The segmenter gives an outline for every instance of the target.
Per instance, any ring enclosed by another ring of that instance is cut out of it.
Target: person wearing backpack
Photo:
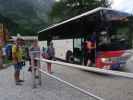
[[[22,66],[22,54],[21,43],[21,39],[19,38],[18,37],[15,41],[15,42],[12,47],[12,58],[14,66],[15,71],[14,76],[15,81],[16,85],[23,85],[20,83],[25,81],[23,80],[21,80],[20,77],[20,72],[22,68],[23,64]]]

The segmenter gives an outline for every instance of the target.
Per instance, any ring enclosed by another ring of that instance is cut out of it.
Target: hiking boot
[[[23,85],[18,81],[16,81],[16,85]]]
[[[18,80],[18,82],[24,82],[24,80]]]
[[[39,79],[39,76],[36,75],[35,78],[38,79]]]
[[[28,70],[30,72],[32,72],[32,68],[30,66]]]

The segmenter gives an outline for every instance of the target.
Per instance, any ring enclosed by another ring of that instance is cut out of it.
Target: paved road
[[[113,76],[100,74],[92,73],[85,71],[72,68],[63,67],[58,65],[53,65],[53,74],[78,86],[95,94],[105,99],[106,100],[133,100],[133,79],[131,79],[120,77]],[[45,66],[45,64],[42,65]]]
[[[42,81],[42,86],[37,88],[38,89],[32,89],[31,74],[26,71],[28,69],[26,68],[24,69],[25,83],[21,86],[17,86],[14,84],[13,77],[13,68],[11,67],[7,68],[9,69],[5,69],[1,71],[0,72],[0,100],[96,100],[64,84],[48,77],[47,78],[44,74]],[[60,77],[65,80],[93,93],[105,99],[106,100],[133,100],[133,88],[132,83],[133,85],[133,79],[129,79],[121,77],[117,77],[113,76],[99,74],[87,72],[86,71],[70,68],[64,67],[57,65],[53,65],[53,74]],[[43,68],[45,71],[45,68],[46,64],[43,64]]]
[[[128,61],[124,70],[124,71],[128,72],[133,73],[133,55]]]
[[[38,89],[32,89],[31,75],[28,71],[27,73],[27,68],[24,69],[24,77],[26,81],[25,82],[22,86],[17,86],[14,84],[13,77],[13,67],[10,67],[6,69],[0,71],[0,100],[96,100],[92,98],[87,96],[87,95],[82,94],[82,93],[77,91],[66,85],[59,82],[48,77],[43,76],[42,86],[37,88]],[[23,74],[22,75],[23,77]]]

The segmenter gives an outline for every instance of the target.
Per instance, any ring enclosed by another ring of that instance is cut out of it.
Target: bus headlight
[[[101,58],[101,61],[104,63],[111,63],[110,59],[108,58]]]

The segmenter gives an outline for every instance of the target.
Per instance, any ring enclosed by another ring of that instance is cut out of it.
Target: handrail
[[[107,74],[117,76],[129,78],[133,79],[133,73],[124,72],[116,71],[109,70],[97,68],[92,67],[88,67],[80,65],[73,64],[56,61],[53,61],[45,59],[35,58],[36,60],[40,60],[42,62],[46,62],[55,64],[62,65],[62,67],[65,66],[75,68],[84,70],[94,72],[105,74]]]
[[[45,59],[37,58],[32,58],[37,60],[40,62],[38,63],[43,62],[49,63],[56,64],[69,67],[73,68],[82,69],[88,71],[100,73],[113,75],[118,76],[130,78],[132,79],[133,77],[133,73],[129,73],[117,71],[108,70],[97,68],[89,67],[78,65],[67,63],[56,61],[49,60]],[[45,71],[40,68],[42,67],[38,67],[38,70],[39,72],[44,74],[50,77],[52,77],[52,78],[57,80],[68,85],[73,88],[79,90],[81,92],[94,98],[97,100],[104,100],[104,99],[98,96],[91,93],[90,92],[83,89],[70,83],[66,81],[61,79],[61,78],[58,77],[48,73]],[[35,80],[36,79],[33,79],[33,85],[36,85],[34,84]],[[40,76],[41,78],[41,73]]]
[[[33,65],[32,64],[32,68],[33,72],[32,70],[33,76],[32,74],[33,82],[33,87],[35,88],[37,84],[36,85],[36,80],[34,76],[35,76],[35,72],[34,68],[36,68],[36,72],[38,69],[39,72],[39,85],[41,85],[41,74],[40,73],[42,73],[50,77],[52,77],[52,78],[57,80],[63,83],[64,83],[69,86],[75,89],[76,89],[81,92],[87,95],[96,99],[97,100],[104,100],[104,99],[92,93],[90,93],[90,92],[79,87],[72,84],[71,83],[61,79],[61,78],[58,77],[48,73],[48,72],[45,71],[41,69],[41,65],[40,62],[43,60],[39,58],[31,58],[34,59],[39,60],[39,63],[38,67]],[[45,60],[45,62],[46,62],[46,61]],[[51,64],[51,61],[50,62]]]

